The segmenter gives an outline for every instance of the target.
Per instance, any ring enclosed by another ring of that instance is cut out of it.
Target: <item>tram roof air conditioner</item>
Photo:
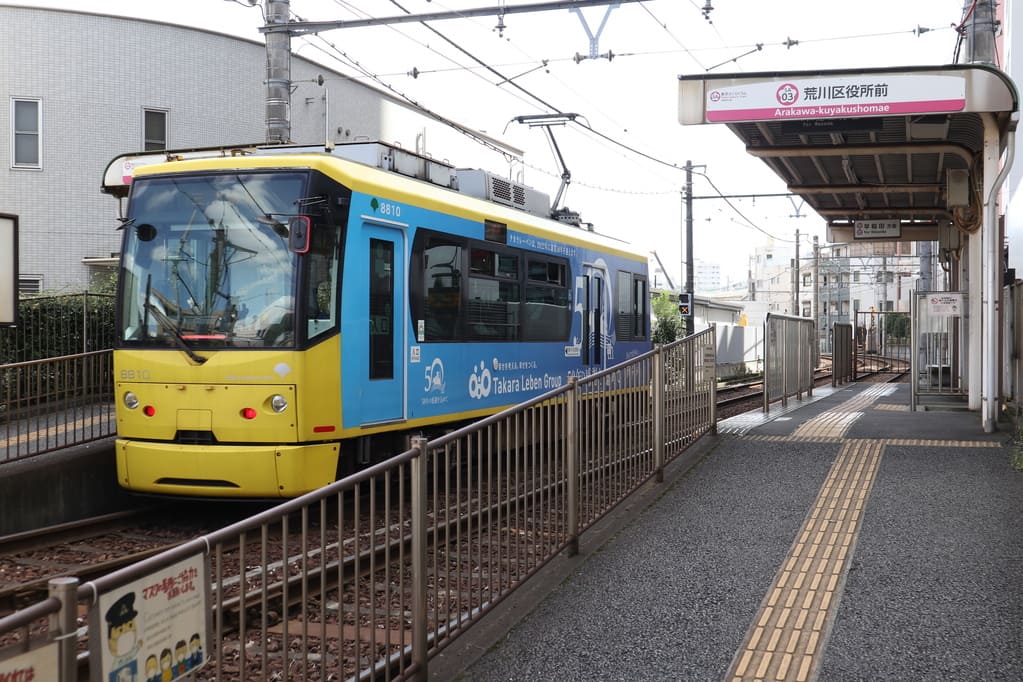
[[[456,169],[459,191],[465,194],[522,210],[533,215],[549,218],[550,200],[548,195],[532,188],[511,181],[484,170],[476,169]]]

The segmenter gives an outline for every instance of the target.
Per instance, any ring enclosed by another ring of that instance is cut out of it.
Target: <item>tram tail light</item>
[[[249,420],[253,420],[257,415],[257,411],[253,408],[247,407],[242,409],[240,414],[244,419]]]

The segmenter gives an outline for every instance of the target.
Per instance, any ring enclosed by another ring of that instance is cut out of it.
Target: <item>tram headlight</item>
[[[274,413],[283,413],[288,407],[287,399],[283,395],[275,394],[270,399],[269,404]]]
[[[136,394],[131,391],[127,391],[123,396],[123,403],[126,408],[132,410],[136,409],[139,406],[140,402]]]

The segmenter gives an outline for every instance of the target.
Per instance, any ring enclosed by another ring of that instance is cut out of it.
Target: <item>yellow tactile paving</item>
[[[936,447],[973,448],[1001,447],[1002,443],[993,440],[975,441],[927,439],[892,438],[881,438],[876,440],[884,445],[903,446]],[[750,435],[741,437],[743,440],[769,442],[802,442],[833,443],[846,442],[843,438],[835,436],[819,437],[801,436],[801,437],[777,435]]]
[[[895,387],[881,385],[868,388],[844,403],[807,421],[788,436],[753,435],[743,437],[752,441],[843,443],[842,447],[806,519],[762,603],[725,679],[734,681],[765,680],[806,682],[814,679],[839,602],[866,504],[886,446],[1000,448],[1002,443],[991,440],[976,441],[908,438],[843,439],[847,430],[878,398],[891,394]],[[875,405],[875,409],[901,409],[899,405]]]
[[[831,469],[805,522],[772,585],[726,679],[739,680],[808,680],[815,670],[833,613],[838,604],[838,596],[862,519],[862,512],[876,473],[884,447],[880,441],[851,440],[846,442]]]

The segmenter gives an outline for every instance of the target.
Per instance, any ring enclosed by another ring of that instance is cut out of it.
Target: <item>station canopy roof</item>
[[[829,223],[829,234],[851,235],[855,229],[876,230],[875,236],[906,240],[934,238],[939,222],[971,219],[949,208],[949,181],[953,196],[982,185],[985,115],[999,129],[1000,144],[1005,144],[1004,133],[1016,125],[1020,97],[1012,81],[1002,71],[982,64],[874,69],[680,76],[679,117],[681,124],[724,123],[743,141],[749,154],[761,158],[788,186]],[[969,203],[978,207],[979,192]]]

